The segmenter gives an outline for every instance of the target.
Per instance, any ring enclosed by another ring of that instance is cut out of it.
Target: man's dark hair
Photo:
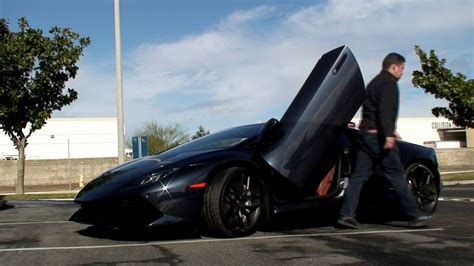
[[[391,65],[396,64],[400,64],[405,63],[405,58],[401,55],[397,53],[392,53],[394,52],[390,53],[384,58],[384,59],[382,63],[382,67],[384,70],[388,70]]]

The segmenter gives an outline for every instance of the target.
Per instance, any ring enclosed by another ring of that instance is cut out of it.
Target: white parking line
[[[406,233],[419,232],[443,231],[443,228],[430,228],[428,229],[418,229],[396,230],[361,231],[338,232],[332,233],[320,233],[306,234],[284,235],[260,236],[240,238],[222,239],[209,239],[189,240],[167,241],[158,242],[158,241],[153,242],[130,244],[105,245],[87,246],[52,247],[21,248],[0,249],[0,252],[37,251],[49,251],[60,250],[95,249],[117,248],[132,247],[137,247],[158,245],[185,244],[220,242],[242,241],[261,240],[267,239],[288,238],[304,237],[327,236],[357,235],[382,234]]]
[[[46,224],[53,224],[68,223],[72,223],[69,221],[40,221],[36,222],[0,222],[0,226],[11,225],[21,225]]]

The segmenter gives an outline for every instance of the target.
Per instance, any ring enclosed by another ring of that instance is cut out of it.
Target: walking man
[[[390,53],[383,59],[382,70],[368,85],[366,91],[366,97],[363,104],[362,119],[360,126],[356,166],[350,180],[340,212],[340,217],[337,223],[343,227],[357,229],[360,225],[355,218],[355,214],[359,201],[361,189],[371,175],[376,164],[380,164],[386,177],[393,187],[407,216],[410,217],[410,227],[419,227],[424,225],[425,221],[431,218],[420,211],[414,198],[408,188],[404,171],[396,144],[398,137],[395,127],[399,108],[399,92],[397,82],[402,76],[405,66],[405,58],[398,53]]]

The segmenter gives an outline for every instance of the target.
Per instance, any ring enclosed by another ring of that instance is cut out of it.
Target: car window
[[[248,139],[257,135],[263,124],[255,124],[251,125],[237,127],[217,132],[197,139],[172,149],[168,151],[180,153],[185,152],[204,150],[217,149],[229,148],[237,145],[247,140]]]

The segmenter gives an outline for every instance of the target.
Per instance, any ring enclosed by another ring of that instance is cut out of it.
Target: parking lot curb
[[[446,186],[464,185],[474,184],[474,180],[460,180],[458,181],[442,181],[443,185]]]

